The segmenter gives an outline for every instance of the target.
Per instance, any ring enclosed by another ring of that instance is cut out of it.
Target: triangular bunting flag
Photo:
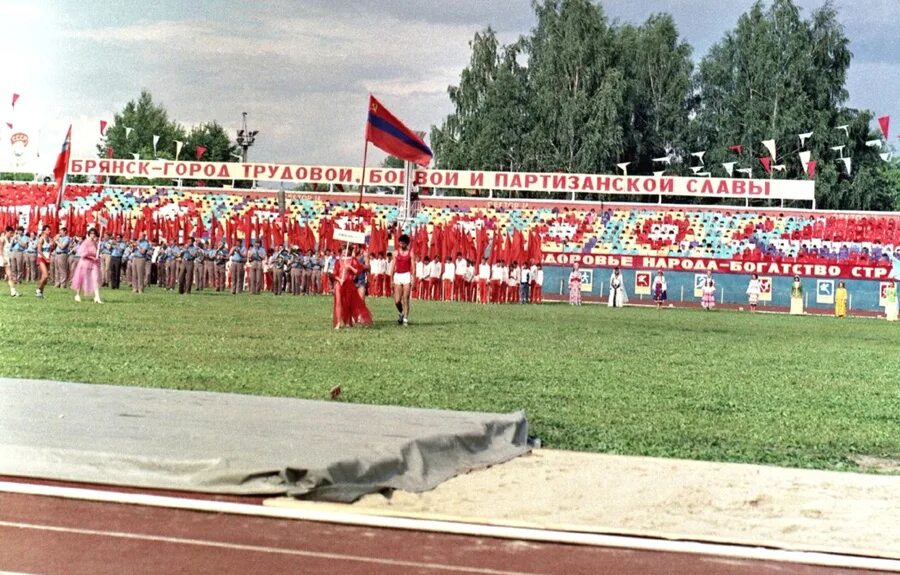
[[[175,141],[176,147],[176,151],[175,160],[177,161],[180,155],[183,146],[183,142],[181,141]]]
[[[767,140],[760,142],[765,146],[769,152],[772,160],[776,160],[776,154],[775,139],[770,139],[772,140]]]
[[[622,171],[624,175],[627,175],[627,166],[631,163],[629,162],[622,162],[624,163],[619,163],[615,165]]]
[[[886,141],[889,137],[889,132],[890,116],[878,117],[878,121],[882,132]]]
[[[160,137],[161,136],[155,135],[153,137],[153,144],[154,156],[158,155],[157,154],[157,147]]]
[[[782,164],[780,165],[776,165],[772,166],[772,170],[774,171],[781,172],[786,170],[786,165]]]
[[[722,164],[723,168],[725,169],[728,174],[729,177],[733,177],[734,167],[736,163],[737,162],[727,162]]]
[[[200,160],[204,154],[207,150],[207,148],[201,145],[197,145],[195,149],[195,154],[196,160]]]
[[[17,93],[13,93],[12,96],[12,103],[11,105],[14,110],[16,103],[20,97],[21,96]]]
[[[844,163],[846,170],[847,174],[850,175],[851,173],[851,159],[852,158],[849,157],[845,158],[840,158],[840,160]]]
[[[805,171],[806,170],[811,158],[811,151],[800,151],[799,156],[803,167]]]
[[[881,148],[882,144],[881,140],[880,139],[876,139],[874,140],[870,140],[865,142],[866,147],[876,147]]]
[[[126,139],[128,139],[133,129],[133,128],[125,126],[125,133]]]
[[[739,144],[737,145],[733,145],[729,147],[729,151],[730,150],[738,154],[741,154],[743,150],[743,146]]]
[[[849,137],[849,123],[844,125],[837,126],[833,129],[838,130],[842,130],[845,132],[845,136]]]
[[[103,120],[99,121],[100,130],[100,134],[101,136],[105,136],[105,134],[107,126],[107,121]]]
[[[767,157],[763,156],[765,157],[760,157],[759,160],[766,172],[766,173],[771,174],[771,158]]]
[[[664,169],[663,171],[654,171],[653,173],[654,177],[661,177],[665,173]]]
[[[806,166],[806,172],[809,177],[814,179],[815,177],[817,162],[816,160],[810,160]]]
[[[690,168],[693,174],[698,174],[699,171],[703,169],[703,166],[695,166],[697,167],[692,167]]]
[[[696,174],[699,177],[707,177],[707,178],[711,177],[711,173],[709,172],[700,172]]]
[[[840,152],[840,157],[843,157],[843,151],[845,147],[846,146],[842,145],[840,146],[835,146],[831,147],[831,150]]]
[[[735,170],[739,173],[745,174],[749,177],[752,177],[752,168],[739,168]]]
[[[138,153],[132,153],[133,159],[135,160],[139,160],[140,158],[140,154]]]
[[[882,160],[886,162],[890,162],[892,158],[892,153],[890,152],[886,152],[888,153],[881,153],[880,156]]]
[[[691,153],[691,156],[697,157],[701,164],[703,164],[703,158],[705,154],[705,151],[701,151],[699,152]]]
[[[806,132],[808,133],[803,133],[798,135],[800,140],[801,146],[805,147],[806,140],[812,137],[812,136],[814,132]]]
[[[667,164],[667,165],[671,164],[671,159],[668,155],[664,157],[654,158],[651,160],[654,162]]]

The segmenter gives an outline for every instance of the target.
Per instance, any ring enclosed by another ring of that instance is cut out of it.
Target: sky
[[[333,165],[361,165],[367,96],[371,92],[411,128],[426,131],[452,111],[446,87],[457,84],[470,55],[469,43],[475,33],[491,25],[505,44],[529,32],[535,23],[530,0],[262,0],[255,2],[224,0],[157,0],[153,2],[82,0],[0,0],[0,22],[4,22],[0,63],[0,166],[11,160],[10,135],[22,131],[29,135],[29,149],[41,152],[39,167],[49,171],[70,122],[73,126],[73,157],[95,157],[101,118],[108,121],[144,88],[168,110],[170,117],[187,126],[215,120],[233,133],[240,127],[241,113],[247,111],[249,127],[260,131],[249,161]],[[895,133],[900,132],[900,42],[895,26],[900,19],[900,3],[896,0],[835,0],[854,55],[848,78],[849,106],[894,116]],[[695,63],[736,24],[738,17],[752,5],[754,0],[602,0],[610,20],[639,24],[658,11],[672,13],[682,37],[693,46]],[[823,0],[797,0],[807,17]],[[13,92],[22,95],[13,110],[10,104]],[[369,160],[378,162],[384,156],[375,150]]]

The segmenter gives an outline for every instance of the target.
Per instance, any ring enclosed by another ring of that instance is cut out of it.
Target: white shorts
[[[406,286],[411,284],[411,275],[410,271],[405,273],[394,273],[393,278],[393,283],[396,285]]]

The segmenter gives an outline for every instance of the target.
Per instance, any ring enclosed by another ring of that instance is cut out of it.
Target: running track
[[[562,573],[575,575],[606,573],[628,575],[701,574],[755,575],[759,574],[826,575],[875,573],[868,571],[687,554],[546,543],[348,525],[112,503],[0,492],[0,571],[33,574],[94,575],[132,573],[190,573],[245,574],[249,573],[416,574],[440,575],[447,574],[524,575]],[[231,502],[234,498],[214,498]],[[258,504],[259,500],[239,500]]]

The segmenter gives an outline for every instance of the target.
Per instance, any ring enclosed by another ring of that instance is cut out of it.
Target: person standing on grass
[[[50,227],[45,224],[42,229],[41,233],[37,241],[37,249],[38,255],[37,262],[39,273],[38,285],[36,291],[36,297],[43,300],[45,287],[49,279],[49,269],[52,257],[53,243],[50,233]]]
[[[653,298],[657,305],[657,309],[661,309],[667,299],[667,282],[662,270],[659,270],[654,280],[652,292],[653,294]]]
[[[575,263],[569,277],[568,285],[569,289],[569,305],[580,306],[582,302],[581,293],[581,280],[580,267],[578,263]]]
[[[7,226],[2,236],[0,236],[0,268],[4,269],[11,297],[19,297],[16,287],[15,275],[12,271],[11,266],[11,252],[14,230],[11,226]]]
[[[712,276],[711,272],[708,270],[701,290],[702,294],[701,299],[701,307],[707,311],[712,310],[715,306],[716,283]]]
[[[544,280],[544,273],[541,262],[535,265],[535,271],[533,277],[531,300],[532,304],[537,304],[542,303],[542,287]]]
[[[348,244],[344,253],[338,260],[335,266],[334,277],[335,284],[333,306],[333,326],[335,330],[344,327],[350,327],[357,324],[372,325],[372,316],[365,303],[360,296],[356,284],[356,279],[361,269],[358,257]]]
[[[78,248],[78,262],[72,278],[72,288],[75,292],[74,300],[81,303],[80,293],[93,294],[93,301],[98,304],[102,304],[100,296],[100,273],[101,269],[97,244],[98,237],[96,229],[91,228]]]
[[[530,290],[532,278],[531,266],[523,265],[520,271],[519,280],[519,304],[528,304],[530,301]]]
[[[755,312],[757,307],[761,290],[761,285],[757,274],[752,274],[751,278],[746,291],[749,307],[751,312]]]
[[[623,307],[627,302],[627,295],[624,284],[624,278],[621,274],[620,269],[615,267],[609,283],[610,292],[608,306],[611,307]]]
[[[397,248],[393,263],[393,274],[392,278],[394,301],[399,315],[398,324],[407,326],[410,310],[410,296],[413,286],[412,270],[415,269],[415,256],[410,247],[410,239],[408,235],[404,234],[399,237],[399,248]]]
[[[791,295],[790,304],[790,315],[801,315],[804,313],[803,306],[803,289],[801,280],[799,276],[794,276],[791,288],[790,297]]]
[[[477,299],[480,304],[486,304],[490,302],[489,293],[489,287],[491,279],[491,268],[487,257],[483,257],[478,269],[477,290]]]
[[[887,321],[898,321],[898,305],[897,290],[895,280],[891,279],[886,290],[885,299],[885,314]]]
[[[196,247],[194,238],[190,238],[186,241],[181,253],[181,267],[179,271],[178,284],[178,292],[182,295],[186,294],[190,296],[192,289],[192,285],[194,278],[194,268],[195,262],[198,252],[198,248]]]
[[[841,281],[835,293],[835,317],[841,319],[845,318],[847,314],[848,293],[845,286],[845,282]]]
[[[240,243],[236,243],[229,252],[231,278],[231,291],[232,295],[242,294],[244,286],[244,268],[246,260],[246,250]]]
[[[66,227],[62,226],[56,238],[56,244],[54,252],[54,265],[55,271],[54,286],[58,288],[64,287],[67,281],[68,269],[68,258],[72,240],[68,235]]]

